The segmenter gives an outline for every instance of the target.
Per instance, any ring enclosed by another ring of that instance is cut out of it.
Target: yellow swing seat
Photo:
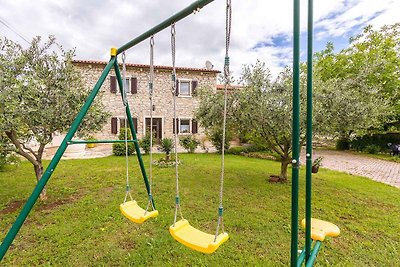
[[[140,224],[144,222],[148,219],[152,217],[157,217],[158,215],[158,210],[148,211],[147,212],[139,206],[135,200],[131,200],[133,201],[128,201],[122,204],[120,204],[120,210],[123,215],[130,220],[136,223]]]
[[[324,240],[326,236],[335,237],[339,235],[340,231],[339,227],[334,224],[330,222],[312,218],[311,221],[311,237],[313,240],[324,241]],[[305,228],[305,226],[306,222],[304,218],[301,223],[302,227]]]
[[[210,254],[216,251],[220,245],[227,241],[229,237],[227,233],[222,233],[218,235],[216,240],[214,241],[216,235],[206,233],[197,229],[190,225],[186,219],[183,219],[175,223],[175,225],[170,226],[169,231],[173,238],[182,244],[192,249],[203,253]]]

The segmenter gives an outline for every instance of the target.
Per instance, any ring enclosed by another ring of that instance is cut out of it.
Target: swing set
[[[49,165],[9,231],[0,246],[0,261],[3,258],[54,171],[66,149],[69,145],[87,143],[117,143],[124,142],[125,146],[126,170],[126,190],[123,202],[120,206],[121,213],[131,221],[139,224],[158,216],[152,192],[152,149],[153,127],[150,127],[150,163],[148,176],[143,162],[125,89],[126,63],[125,51],[150,37],[149,91],[150,115],[150,125],[153,125],[153,113],[154,51],[154,35],[167,27],[171,27],[171,47],[172,57],[171,90],[173,101],[174,121],[176,121],[176,84],[177,78],[175,64],[175,40],[176,34],[175,23],[197,11],[215,0],[198,0],[184,9],[117,49],[111,47],[111,57],[90,94],[81,109]],[[299,144],[300,128],[299,124],[300,104],[300,92],[299,88],[300,72],[300,0],[294,0],[293,74],[293,118],[292,141],[293,146],[292,159],[292,194],[291,249],[291,266],[313,266],[322,243],[326,236],[337,236],[341,232],[337,226],[329,222],[311,218],[311,198],[312,136],[312,82],[313,0],[308,0],[308,20],[307,95],[306,170],[306,215],[301,224],[305,230],[305,248],[298,251],[298,229],[299,161],[300,148]],[[72,139],[74,135],[100,89],[111,69],[114,69],[125,110],[125,125],[129,126],[132,138],[128,140],[127,131],[125,131],[125,140],[103,140],[89,141]],[[217,227],[214,234],[204,232],[192,226],[182,215],[179,191],[179,176],[177,142],[177,126],[175,122],[173,139],[174,145],[176,190],[174,220],[168,231],[174,239],[191,249],[207,254],[215,252],[219,246],[229,239],[229,235],[225,232],[223,220],[224,152],[222,149],[221,158],[220,187]],[[133,142],[148,197],[148,203],[145,209],[139,206],[132,196],[129,181],[128,142]],[[229,85],[229,52],[231,29],[231,19],[232,9],[231,0],[226,0],[226,33],[224,75],[224,105],[222,143],[225,143],[225,137],[227,101],[227,89]],[[122,58],[122,76],[117,59],[120,54]]]

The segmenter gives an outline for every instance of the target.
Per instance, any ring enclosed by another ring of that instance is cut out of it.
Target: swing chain
[[[149,89],[150,111],[150,151],[149,180],[149,193],[148,197],[149,197],[148,203],[144,214],[146,215],[150,206],[150,205],[154,208],[151,204],[152,202],[152,185],[153,175],[152,171],[153,159],[152,155],[153,147],[153,94],[154,72],[154,36],[153,34],[150,38],[150,60],[149,73]]]
[[[125,143],[125,153],[126,173],[126,192],[124,200],[123,204],[124,203],[125,205],[128,195],[130,198],[132,202],[133,200],[131,193],[131,188],[129,182],[129,168],[128,151],[127,132],[127,128],[126,126],[128,122],[126,113],[125,111],[125,116],[124,120],[125,124],[125,137],[124,135]],[[126,57],[125,50],[122,54],[123,69],[122,76],[123,76],[122,93],[123,103],[125,107],[126,108],[128,104],[127,100],[126,91]]]
[[[174,227],[177,220],[178,211],[182,220],[183,217],[180,205],[179,188],[179,171],[178,167],[177,136],[177,131],[178,129],[176,111],[176,83],[177,79],[176,78],[176,68],[175,64],[176,54],[176,46],[175,48],[176,35],[175,22],[171,26],[171,44],[172,66],[172,73],[171,78],[172,84],[171,91],[173,98],[173,116],[174,124],[173,122],[174,128],[173,132],[174,134],[173,143],[175,159],[175,165],[176,191],[175,204],[174,221],[173,225]]]
[[[224,174],[224,160],[225,148],[224,146],[226,138],[226,130],[227,108],[227,94],[228,86],[230,82],[229,61],[229,51],[231,31],[231,19],[232,13],[231,0],[226,0],[226,38],[225,53],[224,76],[225,85],[224,88],[224,103],[223,122],[222,145],[223,143],[221,154],[221,164],[220,187],[219,205],[218,214],[218,219],[216,233],[214,239],[215,243],[219,233],[220,226],[222,228],[222,232],[225,232],[223,221],[223,196]]]

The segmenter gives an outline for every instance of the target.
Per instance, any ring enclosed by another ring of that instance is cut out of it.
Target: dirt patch
[[[1,210],[0,209],[0,214],[8,214],[13,212],[19,209],[25,202],[25,200],[17,200],[12,202],[7,206],[7,207]]]

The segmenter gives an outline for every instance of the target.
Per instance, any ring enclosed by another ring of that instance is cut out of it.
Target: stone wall
[[[173,136],[173,97],[171,91],[171,69],[168,67],[155,67],[155,73],[153,91],[153,102],[154,106],[153,117],[162,119],[162,136],[170,138]],[[150,102],[148,93],[149,69],[147,65],[127,65],[126,78],[134,77],[137,78],[137,94],[128,94],[128,99],[132,117],[137,118],[138,124],[137,134],[139,139],[145,134],[145,118],[148,118],[150,113]],[[112,114],[101,132],[94,135],[100,139],[116,139],[118,134],[111,134],[111,117],[124,117],[124,108],[118,88],[116,93],[111,93],[110,86],[110,76],[116,74],[112,70],[101,88],[101,92],[106,110]],[[216,88],[217,77],[218,71],[186,68],[179,68],[177,71],[177,78],[182,79],[197,80],[197,85],[196,90],[207,87]],[[105,63],[75,62],[75,66],[81,71],[83,79],[88,87],[93,88],[105,66]],[[199,98],[195,96],[189,97],[181,97],[177,96],[177,118],[192,119],[194,116],[194,112],[199,105]],[[204,134],[204,130],[199,124],[198,131],[198,139]]]

